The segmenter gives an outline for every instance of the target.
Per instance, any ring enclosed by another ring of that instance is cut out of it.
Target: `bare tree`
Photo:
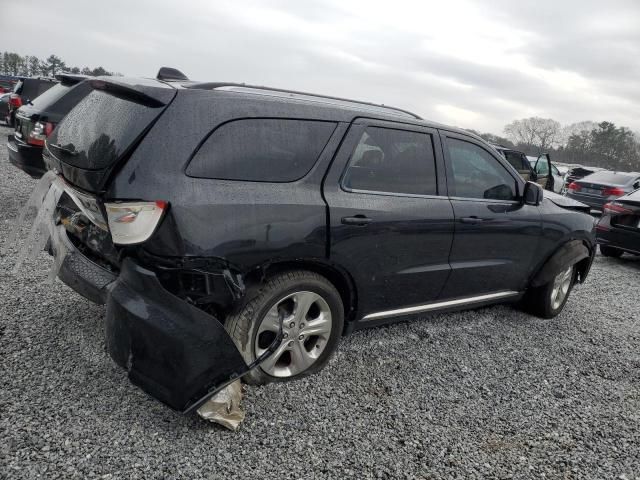
[[[548,150],[558,144],[561,138],[561,127],[560,123],[552,119],[546,119],[538,117],[533,117],[513,121],[504,127],[504,131],[508,138],[516,144],[522,144],[535,147],[540,151]]]

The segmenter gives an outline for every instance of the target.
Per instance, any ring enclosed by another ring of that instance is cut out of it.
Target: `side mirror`
[[[522,204],[537,206],[541,203],[543,199],[544,191],[542,187],[538,184],[534,182],[530,181],[526,182],[521,200]]]

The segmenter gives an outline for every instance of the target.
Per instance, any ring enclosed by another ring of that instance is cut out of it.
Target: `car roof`
[[[292,107],[312,113],[310,109],[317,109],[323,116],[332,120],[350,122],[355,118],[359,117],[405,123],[449,131],[470,137],[486,145],[490,145],[479,136],[459,127],[454,127],[423,119],[418,115],[407,110],[387,105],[331,96],[263,86],[258,86],[229,82],[204,82],[142,77],[114,77],[102,76],[91,79],[92,83],[97,81],[116,84],[139,90],[151,87],[163,88],[170,87],[185,92],[209,91],[213,94],[228,98],[232,97],[238,101],[256,102],[258,100],[265,104],[282,103],[288,103]]]

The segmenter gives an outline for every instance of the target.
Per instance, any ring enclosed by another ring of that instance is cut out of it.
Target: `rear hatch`
[[[49,168],[57,170],[69,182],[89,192],[103,192],[110,177],[135,148],[175,96],[176,90],[167,84],[153,80],[117,78],[109,79],[90,80],[91,90],[64,118],[46,141],[46,147],[43,155]]]

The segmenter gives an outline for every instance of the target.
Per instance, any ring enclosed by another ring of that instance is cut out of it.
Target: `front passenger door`
[[[519,291],[524,288],[533,268],[532,264],[541,234],[541,215],[537,206],[523,205],[519,199],[525,183],[510,172],[503,160],[495,156],[479,142],[465,135],[442,131],[446,165],[448,194],[453,206],[455,219],[454,239],[449,260],[451,273],[441,296],[442,300],[509,291]]]

